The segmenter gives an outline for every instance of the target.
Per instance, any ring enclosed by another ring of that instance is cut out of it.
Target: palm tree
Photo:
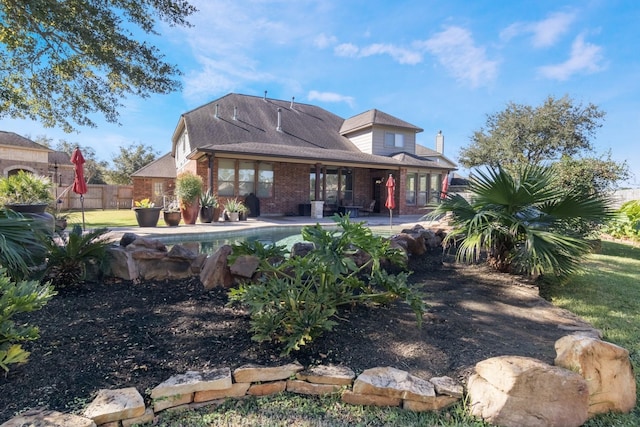
[[[576,270],[580,260],[590,249],[589,242],[577,232],[566,226],[576,219],[602,222],[611,215],[605,198],[597,194],[571,194],[558,185],[553,168],[536,165],[530,165],[521,168],[512,175],[501,168],[489,169],[485,172],[478,171],[478,176],[471,181],[470,188],[472,195],[470,202],[459,195],[448,195],[431,215],[438,216],[448,213],[452,214],[452,231],[447,237],[447,241],[459,243],[457,254],[458,259],[465,262],[478,261],[481,254],[486,253],[488,265],[500,271],[527,274],[552,274],[562,277]]]
[[[45,248],[40,237],[45,231],[46,226],[40,221],[35,221],[11,210],[0,208],[0,266],[6,269],[9,276],[15,280],[25,278],[29,272],[29,268],[44,260]]]

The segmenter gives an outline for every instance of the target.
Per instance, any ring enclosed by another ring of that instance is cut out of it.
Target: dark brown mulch
[[[448,375],[464,382],[476,362],[498,355],[525,355],[552,363],[555,356],[554,341],[569,332],[558,326],[585,325],[571,313],[555,308],[539,297],[535,287],[520,282],[514,277],[493,273],[484,268],[442,263],[438,255],[413,260],[411,281],[421,287],[430,306],[421,329],[417,329],[414,314],[402,303],[377,308],[355,307],[341,313],[339,324],[334,330],[291,357],[280,357],[278,348],[250,341],[248,314],[240,309],[227,306],[226,292],[222,290],[205,291],[198,279],[135,284],[122,281],[86,284],[57,296],[41,311],[23,315],[18,319],[41,327],[41,339],[24,345],[32,353],[27,364],[13,367],[6,377],[0,377],[0,423],[28,408],[44,407],[67,412],[90,400],[100,388],[136,387],[147,398],[146,392],[175,374],[215,367],[236,368],[247,363],[275,365],[297,360],[305,366],[322,363],[343,364],[358,372],[374,366],[392,366],[426,378]]]

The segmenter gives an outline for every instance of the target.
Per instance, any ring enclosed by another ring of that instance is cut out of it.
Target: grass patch
[[[85,224],[86,228],[101,228],[137,226],[137,223],[134,210],[121,209],[119,210],[91,210],[85,211]],[[68,223],[70,228],[74,224],[78,224],[82,225],[82,213],[79,211],[75,211],[71,212],[63,212],[68,215]]]
[[[618,345],[629,350],[636,377],[636,385],[640,379],[640,247],[631,245],[611,242],[603,242],[601,253],[589,255],[583,272],[575,276],[563,286],[556,286],[550,290],[551,299],[554,304],[570,311],[581,317],[603,332],[603,339]],[[598,417],[586,423],[585,426],[640,426],[640,410],[637,405],[632,413],[624,415],[609,415]]]
[[[180,426],[200,427],[211,426],[263,426],[314,427],[391,426],[454,426],[483,427],[489,425],[465,415],[463,407],[460,403],[439,413],[428,412],[418,413],[396,408],[363,407],[343,403],[338,396],[327,396],[321,397],[297,395],[290,393],[261,397],[248,397],[236,400],[230,399],[218,406],[209,406],[191,411],[162,411],[152,425],[161,427]]]

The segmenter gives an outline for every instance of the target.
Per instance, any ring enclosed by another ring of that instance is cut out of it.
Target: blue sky
[[[180,114],[231,92],[260,96],[267,90],[270,98],[315,104],[346,118],[376,108],[425,129],[418,136],[418,143],[433,148],[438,130],[445,134],[445,155],[456,161],[460,148],[470,145],[470,136],[485,124],[487,115],[503,110],[509,101],[537,106],[548,96],[561,97],[566,95],[583,104],[594,103],[608,114],[594,141],[598,155],[611,150],[614,160],[626,160],[635,176],[628,184],[640,187],[640,154],[637,148],[640,123],[640,3],[634,0],[525,1],[453,0],[376,1],[372,0],[193,0],[199,11],[192,19],[193,29],[160,27],[161,37],[150,39],[184,72],[182,92],[147,99],[127,98],[121,113],[121,127],[99,121],[99,128],[83,128],[78,134],[64,134],[60,129],[46,129],[37,123],[0,119],[0,129],[34,137],[42,135],[92,146],[101,159],[109,160],[124,146],[134,143],[150,144],[163,155],[170,150],[171,138]]]

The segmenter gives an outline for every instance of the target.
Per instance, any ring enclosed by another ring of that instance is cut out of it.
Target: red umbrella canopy
[[[385,204],[385,207],[391,210],[395,209],[395,195],[394,197],[395,189],[395,181],[391,173],[389,176],[386,182],[387,192],[387,196]]]
[[[83,166],[85,162],[85,160],[79,148],[76,148],[73,152],[71,157],[71,161],[75,166],[75,176],[72,190],[77,194],[81,195],[87,193],[88,189],[84,177],[84,170]]]

